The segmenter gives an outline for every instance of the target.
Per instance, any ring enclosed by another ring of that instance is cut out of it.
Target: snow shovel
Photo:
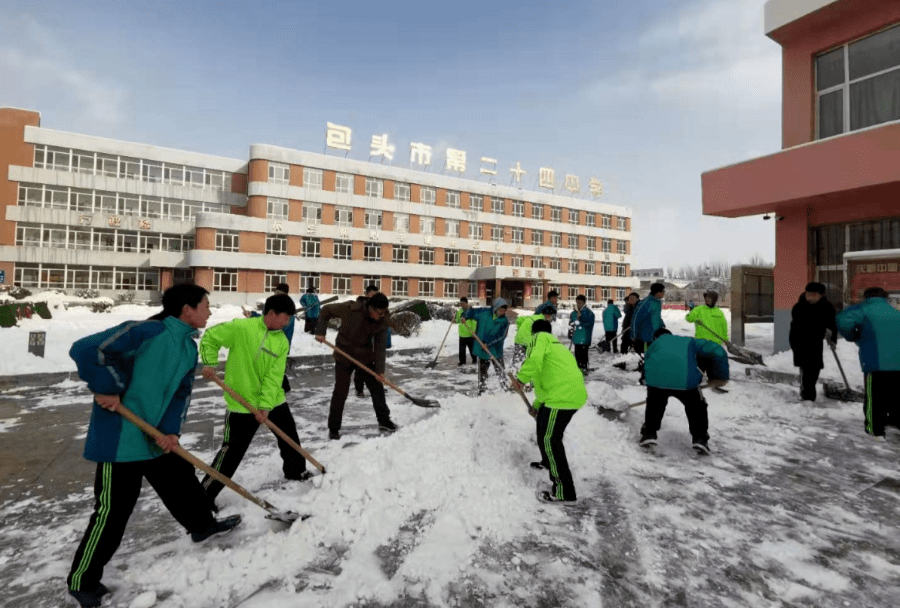
[[[413,402],[417,406],[429,408],[440,407],[440,403],[436,400],[417,398],[411,396],[398,386],[385,377],[384,383],[409,400]],[[366,372],[377,378],[378,374],[334,345],[324,339],[322,342]]]
[[[454,324],[455,323],[451,322],[439,347],[435,355],[434,360],[427,364],[426,363],[426,367],[430,369],[434,369],[437,365],[437,361],[440,354],[442,350],[450,331]]]
[[[833,399],[844,401],[852,401],[865,402],[865,394],[851,389],[841,363],[837,355],[835,345],[829,341],[829,345],[836,361],[845,385],[845,389],[834,383],[823,383],[826,396]]]
[[[629,405],[621,409],[604,407],[598,404],[595,406],[599,413],[604,414],[612,413],[615,414],[620,414],[636,407],[647,404],[647,400],[643,400]],[[708,388],[709,384],[704,384],[699,386],[698,385],[698,389]]]
[[[265,418],[264,424],[274,432],[279,437],[287,443],[323,474],[325,474],[325,468],[313,456],[267,418]],[[249,403],[238,393],[215,374],[211,379],[254,415],[259,412],[258,408]]]
[[[605,337],[595,346],[601,354],[605,351],[603,345],[609,344]],[[612,340],[614,341],[619,340],[624,334],[624,333],[630,329],[630,326],[622,329],[622,331]]]
[[[255,496],[225,475],[214,469],[178,444],[172,451],[200,470],[229,487],[243,497],[269,512],[266,518],[290,524],[299,519],[306,519],[296,512],[279,510],[265,500]],[[123,405],[119,404],[116,411],[127,420],[155,439],[163,437],[163,433],[145,421]]]
[[[507,371],[503,365],[495,358],[490,350],[474,331],[473,336],[483,350],[489,354],[492,362],[496,367],[506,373],[511,382],[515,377],[511,372]],[[529,414],[532,418],[536,418],[536,413],[533,408],[527,397],[522,389],[515,388],[516,392],[520,395],[526,406]],[[512,382],[510,386],[514,386]]]
[[[319,305],[321,306],[332,302],[338,300],[338,296],[333,296],[324,300],[320,301]],[[302,308],[295,312],[295,317],[298,319],[305,317],[306,308]]]
[[[724,343],[729,353],[745,360],[749,364],[755,364],[765,366],[762,355],[746,348],[735,345],[731,342],[723,337],[718,335],[701,321],[699,320],[694,322],[711,333],[711,334]]]

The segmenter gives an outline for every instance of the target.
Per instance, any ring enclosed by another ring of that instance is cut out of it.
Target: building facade
[[[900,293],[898,266],[900,246],[900,81],[900,3],[859,0],[771,0],[765,4],[765,33],[783,47],[782,151],[704,173],[702,180],[704,214],[731,217],[762,215],[776,226],[775,298],[775,351],[786,350],[791,310],[807,282],[815,280],[826,284],[829,299],[839,308],[857,300],[863,287],[876,283]],[[861,267],[868,276],[856,281],[852,275]]]
[[[551,288],[567,300],[582,292],[592,301],[624,298],[638,282],[631,277],[631,210],[607,204],[321,154],[253,144],[247,160],[231,159],[40,128],[37,112],[4,108],[0,110],[0,269],[7,283],[31,289],[95,289],[113,297],[133,290],[136,300],[156,300],[160,291],[177,282],[193,281],[214,293],[218,302],[246,303],[257,299],[285,281],[296,294],[313,285],[322,293],[361,294],[366,284],[375,283],[386,295],[451,299],[464,295],[484,300],[502,295],[520,307],[540,302]]]

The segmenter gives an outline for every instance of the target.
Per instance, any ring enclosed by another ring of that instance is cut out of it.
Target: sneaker
[[[550,503],[573,503],[578,502],[575,500],[570,500],[560,499],[551,494],[549,491],[544,491],[539,494],[538,498],[543,502]]]
[[[92,591],[77,590],[68,589],[69,595],[83,608],[97,608],[101,606],[101,601],[102,597],[109,593],[109,589],[101,583]]]
[[[706,455],[710,455],[710,450],[707,443],[707,440],[695,440],[692,444],[692,448],[696,450],[699,454]]]
[[[330,430],[329,431],[329,440],[338,440],[342,437],[340,431]]]
[[[541,470],[549,468],[544,464],[541,462],[531,462],[530,465],[531,469]]]
[[[399,427],[392,421],[389,419],[379,423],[379,430],[386,432],[392,433],[396,431]]]
[[[286,480],[293,480],[303,482],[308,480],[313,477],[313,473],[308,470],[305,470],[296,476],[286,476]]]
[[[241,523],[241,515],[233,515],[220,520],[214,519],[203,532],[191,532],[191,538],[194,543],[202,542],[215,535],[229,532]]]
[[[356,391],[356,396],[359,397],[365,397],[365,395],[364,391],[363,391],[359,390],[361,391]]]
[[[657,437],[656,433],[648,433],[642,432],[639,443],[643,447],[647,447],[657,445]]]

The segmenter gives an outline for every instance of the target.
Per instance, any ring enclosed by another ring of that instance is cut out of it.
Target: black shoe
[[[286,480],[291,480],[303,482],[308,480],[313,477],[313,473],[308,470],[305,470],[298,475],[294,476],[286,476]]]
[[[531,462],[529,466],[533,469],[539,470],[548,469],[549,467],[543,463],[541,462]]]
[[[356,396],[359,397],[365,397],[365,395],[364,391],[360,390],[358,391],[356,391]]]
[[[389,419],[379,423],[379,430],[386,432],[392,433],[396,431],[399,427],[392,421]]]
[[[639,443],[642,447],[647,447],[657,445],[657,437],[656,433],[648,433],[642,432],[641,437]]]
[[[233,515],[220,520],[214,519],[203,532],[195,532],[191,533],[191,538],[194,543],[202,542],[215,535],[229,532],[241,523],[241,515]]]
[[[702,439],[693,441],[692,448],[696,450],[699,454],[704,455],[710,455],[710,450],[708,446],[707,440]]]
[[[548,491],[544,491],[539,494],[538,498],[543,502],[550,503],[573,503],[578,502],[575,500],[567,500],[558,498],[553,495]]]
[[[101,606],[101,598],[109,593],[109,589],[100,582],[95,590],[91,591],[75,590],[69,589],[68,591],[69,595],[75,599],[82,608],[96,608]]]
[[[329,430],[329,440],[338,440],[342,437],[340,431]]]

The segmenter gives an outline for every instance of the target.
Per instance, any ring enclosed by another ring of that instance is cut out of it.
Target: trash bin
[[[29,333],[29,339],[28,352],[32,353],[35,355],[43,358],[45,353],[46,333],[45,331],[35,331]]]

